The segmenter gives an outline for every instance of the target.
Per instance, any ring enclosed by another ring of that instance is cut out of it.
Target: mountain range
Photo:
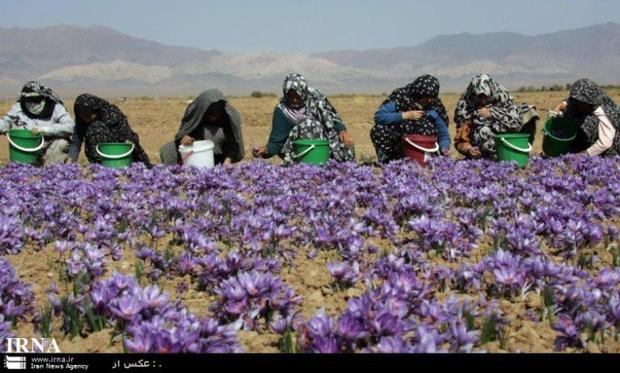
[[[243,95],[254,91],[279,92],[284,76],[292,71],[302,73],[315,86],[328,93],[381,93],[406,84],[419,74],[430,73],[440,78],[444,90],[461,91],[473,76],[481,72],[489,73],[509,88],[567,83],[582,77],[590,77],[602,83],[612,84],[620,82],[620,23],[606,23],[578,29],[533,36],[507,32],[480,34],[467,33],[439,36],[418,45],[386,49],[354,50],[336,50],[313,54],[260,52],[244,54],[228,54],[215,50],[170,46],[130,36],[106,27],[55,26],[37,29],[13,28],[0,28],[0,97],[14,97],[25,80],[42,80],[63,95],[75,95],[85,91],[108,95],[147,95],[151,96],[194,95],[207,88],[218,87],[228,94]]]

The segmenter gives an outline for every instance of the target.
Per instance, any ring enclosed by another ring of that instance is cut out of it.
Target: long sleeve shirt
[[[616,130],[615,128],[605,113],[602,107],[598,107],[594,112],[594,116],[595,114],[599,120],[598,135],[598,140],[591,147],[586,150],[586,153],[591,156],[595,156],[599,155],[603,153],[613,146],[614,139],[616,135]]]
[[[276,107],[273,114],[272,124],[272,128],[266,149],[269,157],[276,155],[280,155],[292,129],[296,126],[296,125],[287,118],[280,108]],[[335,125],[335,130],[339,133],[346,130],[344,123],[336,122]]]
[[[84,139],[87,127],[85,126],[76,126],[71,139],[71,144],[69,152],[70,157],[74,162],[78,160],[81,149]]]
[[[427,115],[433,119],[435,123],[438,135],[438,143],[442,151],[443,150],[449,150],[451,141],[450,140],[449,130],[447,124],[439,114],[433,110],[427,111]]]
[[[56,104],[52,116],[48,119],[44,120],[40,119],[32,118],[22,111],[20,103],[15,103],[10,110],[0,121],[0,134],[5,134],[12,129],[24,129],[31,130],[37,128],[43,136],[56,137],[68,137],[73,133],[75,125],[73,120],[63,105]]]
[[[398,111],[395,102],[389,102],[381,106],[374,116],[375,123],[382,125],[394,125],[402,123],[404,121],[403,117],[403,113]],[[425,114],[432,118],[436,126],[438,137],[438,144],[442,150],[449,149],[450,147],[450,140],[448,126],[441,116],[435,111],[431,110]]]
[[[401,123],[404,121],[402,112],[397,111],[396,103],[392,102],[389,102],[384,105],[383,104],[375,114],[374,119],[376,124],[385,125],[393,125]]]

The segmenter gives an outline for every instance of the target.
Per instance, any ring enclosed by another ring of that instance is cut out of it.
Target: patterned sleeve
[[[468,112],[467,107],[467,101],[465,100],[465,96],[463,95],[459,100],[458,102],[455,110],[454,121],[456,124],[457,128],[460,128],[463,122],[464,122],[471,119],[471,114]]]
[[[144,163],[147,167],[151,167],[152,165],[147,154],[143,148],[140,144],[139,140],[139,136],[131,129],[126,119],[124,120],[123,127],[123,131],[125,135],[125,138],[133,143],[135,147],[133,154],[133,160],[139,162]]]
[[[85,155],[90,163],[100,163],[101,161],[100,157],[97,152],[97,144],[104,143],[108,142],[107,129],[106,124],[100,121],[95,121],[89,125],[87,132],[86,130],[84,149]]]
[[[510,101],[507,106],[499,107],[494,106],[491,110],[492,119],[491,122],[492,129],[496,132],[517,131],[521,129],[522,125],[520,117],[516,106]]]

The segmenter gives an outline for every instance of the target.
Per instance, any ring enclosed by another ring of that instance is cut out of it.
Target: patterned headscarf
[[[288,98],[287,96],[288,92],[292,90],[297,93],[305,104],[309,94],[309,88],[306,79],[302,75],[295,73],[288,75],[285,79],[283,86],[283,96],[281,100],[281,103],[288,105]]]
[[[334,128],[335,122],[343,122],[336,110],[325,96],[317,89],[310,87],[304,77],[296,73],[288,75],[285,79],[283,86],[283,95],[278,106],[290,120],[297,124],[301,123],[291,112],[286,94],[291,90],[295,91],[300,97],[304,104],[305,111],[304,113],[306,117],[302,121],[308,118],[321,122],[328,130]]]
[[[403,88],[399,88],[393,91],[384,103],[393,102],[395,103],[398,111],[403,112],[413,110],[421,110],[422,108],[417,102],[418,99],[422,97],[431,97],[437,100],[440,88],[439,80],[434,76],[426,74],[417,78],[411,83]]]
[[[494,159],[496,155],[494,135],[500,133],[518,133],[524,126],[524,120],[531,120],[539,118],[534,108],[526,104],[516,105],[508,91],[487,74],[482,74],[475,77],[468,86],[466,91],[461,97],[456,107],[454,119],[458,129],[465,123],[470,123],[471,127],[470,142],[480,150],[484,158]],[[487,118],[481,116],[478,111],[478,95],[484,95],[490,98],[489,103],[492,107],[491,116]]]
[[[330,158],[339,161],[353,161],[356,157],[353,149],[346,148],[340,139],[338,133],[335,128],[336,122],[344,123],[327,98],[318,90],[309,86],[303,76],[299,74],[290,74],[285,79],[283,87],[283,96],[278,107],[295,126],[291,131],[283,147],[282,152],[285,164],[290,164],[295,160],[293,142],[300,139],[324,139],[328,141],[330,150]],[[304,104],[304,109],[292,110],[288,107],[287,93],[293,89],[300,97]],[[294,111],[298,113],[290,113]]]
[[[414,110],[433,110],[437,112],[448,125],[449,121],[447,111],[443,103],[439,97],[440,85],[439,81],[436,77],[426,74],[417,78],[411,83],[404,87],[394,90],[382,105],[392,102],[396,104],[397,111],[404,112]],[[431,97],[433,99],[429,106],[424,108],[416,102],[422,97]]]
[[[578,134],[575,146],[576,151],[584,151],[596,143],[599,139],[599,127],[600,119],[593,111],[600,107],[612,124],[616,131],[612,147],[603,153],[602,156],[611,156],[620,154],[620,109],[617,105],[596,83],[589,79],[582,79],[573,83],[569,98],[575,100],[588,104],[592,106],[592,112],[584,114],[578,113],[571,109],[570,101],[568,113],[577,121],[578,127]]]
[[[483,94],[491,98],[495,109],[505,109],[512,112],[516,107],[510,94],[506,89],[487,74],[480,74],[473,79],[457,105],[455,112],[455,122],[459,124],[466,120],[472,119],[476,113],[477,109],[477,100],[479,95]]]
[[[131,128],[127,118],[117,106],[112,104],[105,100],[90,94],[82,94],[76,98],[74,109],[76,120],[76,131],[83,133],[85,144],[85,153],[88,159],[92,163],[97,163],[101,160],[96,149],[98,144],[109,142],[122,142],[129,141],[134,144],[135,148],[132,156],[134,161],[141,162],[151,168],[149,157],[139,143],[139,136]],[[90,114],[92,113],[96,114],[96,122],[89,125],[83,121],[80,114]]]
[[[97,113],[97,120],[103,122],[108,126],[115,126],[126,121],[127,118],[118,107],[105,100],[90,94],[82,94],[76,98],[74,106],[74,111],[76,118],[76,125],[81,126],[85,125],[81,117],[80,113]]]
[[[23,87],[21,92],[17,100],[20,104],[23,112],[33,117],[42,119],[52,117],[56,103],[65,106],[63,100],[58,96],[48,87],[36,81],[28,81]],[[27,109],[25,99],[32,97],[43,97],[46,101],[46,106],[41,114],[35,115]]]
[[[599,87],[596,83],[589,79],[582,79],[575,82],[572,86],[570,93],[570,98],[574,99],[578,101],[583,102],[596,107],[600,106],[603,102],[605,95],[603,91]]]
[[[54,103],[58,103],[64,106],[63,100],[58,96],[48,87],[36,81],[28,81],[23,87],[20,95],[18,101],[26,97],[35,97],[33,96],[43,97],[49,100]]]

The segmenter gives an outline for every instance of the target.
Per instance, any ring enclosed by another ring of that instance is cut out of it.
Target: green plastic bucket
[[[543,151],[546,156],[551,157],[557,157],[569,153],[571,150],[571,146],[577,135],[577,129],[576,124],[571,118],[562,118],[558,117],[548,119],[543,130]]]
[[[102,165],[109,168],[124,168],[130,166],[132,162],[132,154],[134,149],[134,145],[130,143],[101,143],[103,144],[98,144],[96,148],[97,152],[102,159]]]
[[[327,140],[321,140],[310,139],[306,140],[298,140],[293,142],[294,152],[293,158],[300,163],[318,165],[323,165],[328,162],[330,153],[329,148],[329,144]]]
[[[9,143],[9,158],[11,162],[23,163],[24,164],[37,165],[39,161],[41,148],[42,150],[45,145],[45,141],[42,135],[33,135],[31,130],[21,129],[13,129],[8,132],[7,138]]]
[[[516,162],[521,167],[526,167],[532,147],[529,141],[530,134],[495,134],[495,141],[498,160],[502,162]]]

